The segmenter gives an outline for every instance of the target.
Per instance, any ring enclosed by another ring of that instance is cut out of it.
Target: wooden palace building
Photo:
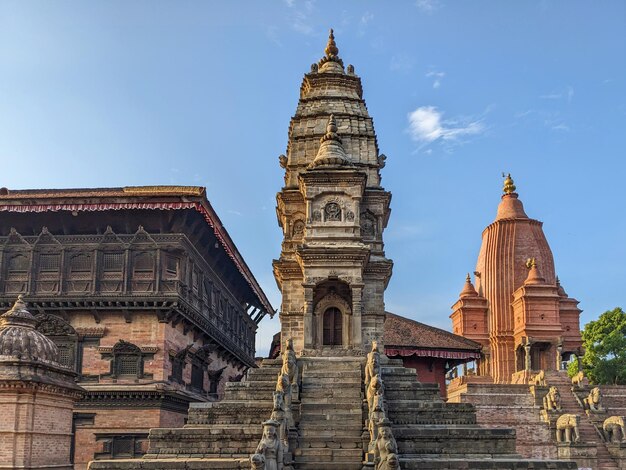
[[[84,468],[91,459],[140,456],[144,451],[149,428],[183,426],[190,402],[219,400],[226,382],[240,379],[248,368],[254,366],[256,326],[273,309],[206,197],[203,187],[156,186],[95,189],[45,190],[0,190],[0,313],[9,310],[20,293],[37,321],[35,328],[54,342],[59,350],[59,362],[75,372],[84,393],[74,410],[72,456],[75,468]]]

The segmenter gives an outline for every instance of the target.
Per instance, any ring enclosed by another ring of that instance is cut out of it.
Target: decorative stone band
[[[481,353],[477,351],[476,352],[460,351],[454,351],[438,349],[405,349],[396,348],[392,347],[385,347],[385,354],[389,356],[412,356],[414,355],[420,357],[434,357],[448,359],[481,359]]]

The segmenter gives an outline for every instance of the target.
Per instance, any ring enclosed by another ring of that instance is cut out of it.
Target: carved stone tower
[[[552,253],[542,229],[542,222],[527,217],[510,175],[505,180],[502,198],[497,211],[496,220],[483,231],[483,240],[476,267],[476,288],[472,285],[469,276],[451,315],[454,332],[481,343],[485,357],[479,367],[478,374],[490,376],[497,383],[526,383],[531,375],[531,371],[560,369],[562,360],[580,352],[581,344],[578,302],[566,294],[556,277]]]
[[[280,258],[274,261],[274,272],[277,283],[282,292],[281,319],[282,337],[293,339],[295,350],[307,354],[360,354],[373,338],[382,343],[384,319],[384,292],[391,275],[392,263],[384,254],[382,235],[389,217],[391,194],[380,186],[380,169],[384,167],[386,157],[379,153],[374,127],[363,99],[361,81],[350,64],[345,70],[331,30],[324,57],[303,78],[297,110],[290,123],[287,155],[279,158],[281,167],[285,169],[285,185],[277,195],[277,217],[284,234]]]

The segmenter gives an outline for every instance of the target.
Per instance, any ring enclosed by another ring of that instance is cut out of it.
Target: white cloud
[[[571,102],[574,96],[574,89],[572,86],[568,86],[562,90],[549,93],[548,94],[540,95],[540,99],[555,100],[566,99],[568,103],[572,103]]]
[[[434,78],[433,85],[432,85],[434,89],[436,89],[440,88],[442,79],[446,76],[445,72],[435,71],[436,70],[432,70],[426,73],[426,78]]]
[[[294,6],[295,2],[295,0],[284,0],[284,2],[289,8],[290,6],[290,8]]]
[[[414,141],[424,144],[429,144],[435,141],[440,140],[444,142],[457,142],[464,137],[473,135],[477,135],[485,131],[485,127],[481,120],[465,119],[446,120],[442,119],[443,113],[433,106],[425,106],[420,107],[408,114],[409,126],[409,134]]]
[[[366,11],[362,16],[360,20],[361,25],[365,26],[374,18],[374,14],[368,11]]]
[[[439,0],[417,0],[416,2],[416,6],[421,10],[428,13],[432,13],[434,11],[439,8],[440,4]]]

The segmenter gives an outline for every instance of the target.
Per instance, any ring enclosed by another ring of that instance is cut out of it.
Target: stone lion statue
[[[572,377],[571,382],[574,387],[582,388],[584,376],[584,371],[579,371],[577,374]]]
[[[285,341],[285,349],[282,355],[282,359],[283,363],[282,365],[281,374],[287,375],[289,379],[289,384],[296,384],[298,379],[298,367],[297,360],[295,352],[293,348],[293,339],[289,339]]]
[[[373,410],[374,406],[374,399],[375,395],[383,395],[384,391],[384,386],[382,381],[379,375],[377,373],[370,381],[367,387],[366,392],[366,397],[368,405],[368,411]]]
[[[560,443],[566,442],[571,444],[573,436],[573,442],[579,442],[580,437],[579,434],[579,416],[574,414],[564,414],[559,416],[556,422],[556,440]]]
[[[555,386],[551,386],[548,393],[544,396],[543,401],[543,407],[545,411],[561,411],[561,397],[557,387]]]
[[[540,386],[546,386],[547,384],[545,378],[545,374],[544,370],[540,370],[537,374],[532,377],[531,382],[533,385]]]
[[[264,470],[265,468],[265,459],[264,455],[256,453],[250,457],[251,466],[251,470]]]
[[[583,399],[583,403],[586,410],[593,412],[601,412],[605,411],[602,405],[602,396],[601,391],[599,387],[594,387],[586,398]]]
[[[626,431],[625,424],[626,418],[622,416],[611,416],[605,420],[603,424],[603,428],[607,442],[619,442],[626,443]],[[621,440],[618,438],[621,431]]]

